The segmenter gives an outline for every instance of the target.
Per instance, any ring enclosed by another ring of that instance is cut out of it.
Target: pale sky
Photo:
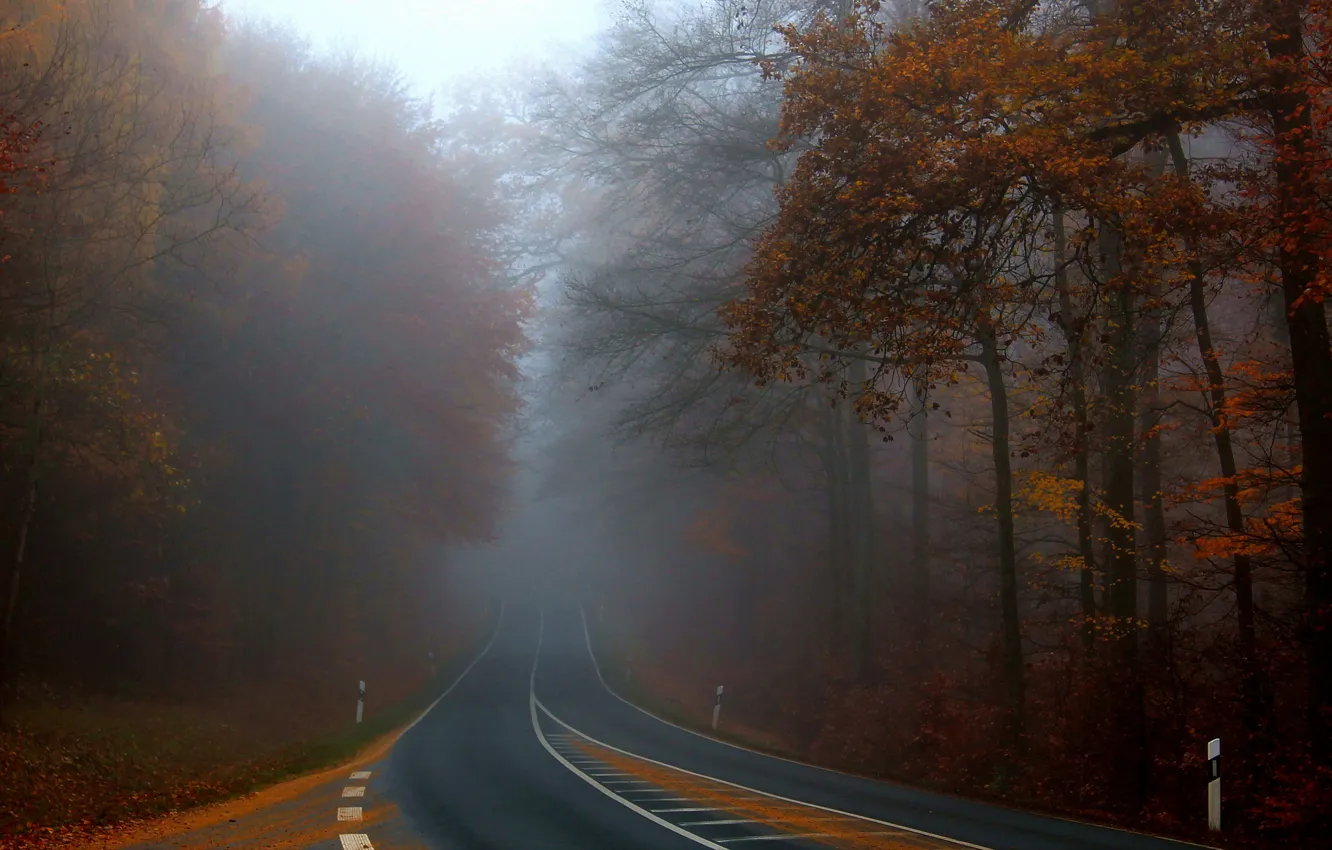
[[[567,54],[567,47],[586,47],[591,36],[611,21],[608,0],[222,0],[222,5],[231,15],[255,14],[278,23],[289,23],[321,49],[351,43],[367,56],[392,60],[423,94],[434,91],[457,77],[504,68],[515,58],[556,59]]]

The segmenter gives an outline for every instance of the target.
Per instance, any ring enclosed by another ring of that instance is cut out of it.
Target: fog
[[[799,760],[947,791],[1193,836],[1199,749],[1215,734],[1239,742],[1235,819],[1247,833],[1298,842],[1327,821],[1311,768],[1332,756],[1332,512],[1332,372],[1323,277],[1328,114],[1309,106],[1309,150],[1278,129],[1293,121],[1273,79],[1327,96],[1325,65],[1273,59],[1259,5],[1169,5],[1188,37],[1082,3],[861,3],[848,0],[524,0],[226,0],[222,3],[22,0],[0,54],[4,82],[3,261],[0,486],[8,567],[0,694],[19,711],[47,700],[246,706],[277,741],[338,725],[346,682],[372,677],[387,704],[436,688],[434,658],[462,658],[486,632],[500,603],[576,602],[595,615],[606,664],[640,702],[702,727],[721,682],[732,728]]]
[[[420,95],[449,89],[462,80],[485,74],[505,73],[514,66],[534,66],[549,61],[567,61],[572,55],[589,50],[595,35],[609,22],[613,2],[605,0],[516,0],[500,4],[467,0],[403,0],[387,3],[358,0],[224,0],[222,7],[235,17],[264,19],[293,28],[320,50],[349,49],[393,64]]]

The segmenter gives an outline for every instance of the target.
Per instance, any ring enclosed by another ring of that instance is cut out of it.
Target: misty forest
[[[316,49],[291,29],[233,16],[205,0],[2,0],[0,71],[0,847],[33,847],[229,796],[320,762],[319,741],[343,740],[358,680],[370,680],[367,713],[386,731],[426,703],[491,629],[499,601],[518,592],[576,597],[595,627],[604,669],[624,695],[679,724],[705,729],[724,683],[726,739],[795,760],[1012,807],[1236,847],[1316,847],[1332,825],[1332,349],[1325,298],[1332,290],[1332,13],[1320,0],[710,0],[621,2],[587,54],[463,83],[433,101],[414,92],[390,63]],[[1225,742],[1226,832],[1205,832],[1206,743]]]

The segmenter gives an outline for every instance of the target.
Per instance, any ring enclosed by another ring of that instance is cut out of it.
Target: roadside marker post
[[[721,708],[722,698],[724,687],[719,685],[716,691],[716,698],[713,711],[712,720],[712,727],[714,730],[718,727]]]
[[[1208,827],[1210,831],[1219,831],[1221,827],[1221,802],[1220,779],[1220,738],[1214,738],[1207,743],[1208,784]]]
[[[366,685],[365,681],[359,681],[358,697],[356,713],[356,723],[360,724],[363,719],[364,700],[366,691]]]

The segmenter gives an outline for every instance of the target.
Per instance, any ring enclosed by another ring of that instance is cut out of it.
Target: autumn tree
[[[784,702],[798,752],[848,769],[905,771],[989,794],[1035,795],[1163,823],[1188,820],[1199,736],[1219,731],[1235,748],[1242,827],[1297,831],[1318,815],[1307,744],[1321,733],[1317,543],[1318,475],[1299,461],[1318,425],[1293,421],[1314,410],[1321,310],[1315,258],[1321,247],[1322,11],[1239,4],[949,2],[908,9],[840,3],[714,5],[675,18],[635,5],[590,64],[544,93],[534,112],[543,135],[540,208],[556,235],[542,243],[570,298],[552,313],[580,394],[551,407],[553,419],[622,409],[620,434],[652,433],[666,449],[692,448],[736,478],[700,489],[685,562],[724,583],[773,533],[735,509],[736,493],[765,466],[806,487],[815,468],[828,508],[799,530],[825,535],[840,626],[868,636],[842,658],[888,676],[829,676]],[[645,556],[617,577],[644,606],[670,607],[689,637],[629,622],[634,640],[686,645],[707,630],[673,594],[693,580]],[[815,617],[789,571],[785,594],[761,582],[730,614],[753,625],[745,646],[762,667],[781,651],[760,641],[768,593]],[[631,486],[596,504],[596,525],[608,536],[658,529]],[[549,481],[552,491],[598,490],[591,433],[580,431]],[[912,582],[893,583],[895,549],[873,544],[904,529],[906,478],[912,479]],[[638,442],[623,473],[676,493]],[[905,424],[913,452],[868,445],[869,434],[894,439]],[[887,628],[862,628],[868,610],[909,612]],[[678,654],[659,663],[681,678],[707,665]],[[1272,309],[1288,279],[1309,296]],[[782,675],[813,677],[792,654]],[[1009,731],[1000,753],[991,745],[996,727]],[[929,653],[913,668],[907,646]]]
[[[870,588],[875,571],[874,508],[868,429],[847,406],[832,406],[827,389],[811,384],[756,389],[741,375],[717,369],[711,351],[727,332],[716,316],[773,209],[772,192],[787,180],[794,152],[776,152],[766,144],[778,128],[780,84],[764,78],[760,61],[785,62],[786,55],[771,27],[782,22],[803,22],[832,3],[795,2],[760,5],[717,2],[678,15],[644,2],[626,10],[602,53],[574,80],[554,81],[542,95],[536,117],[547,142],[551,178],[563,194],[565,215],[559,221],[586,220],[584,227],[563,243],[569,371],[601,393],[616,385],[625,410],[620,433],[650,436],[689,460],[721,469],[772,468],[807,450],[821,462],[828,505],[829,592],[838,600],[832,622],[856,676],[867,675]]]
[[[503,499],[507,452],[502,431],[515,406],[515,361],[524,344],[519,324],[528,294],[506,286],[492,247],[499,220],[481,184],[466,186],[436,151],[445,144],[444,129],[391,70],[354,59],[317,62],[291,37],[255,29],[234,35],[226,56],[232,82],[249,95],[244,118],[263,131],[240,165],[283,199],[283,219],[264,243],[269,252],[252,260],[235,281],[248,293],[245,302],[222,302],[224,321],[188,309],[179,319],[173,360],[193,364],[186,399],[199,451],[216,444],[249,463],[227,463],[214,473],[218,516],[202,515],[193,532],[204,542],[233,523],[251,531],[224,552],[244,562],[276,546],[289,561],[286,571],[259,571],[251,580],[269,588],[263,604],[245,612],[245,653],[263,667],[273,662],[269,642],[293,637],[285,624],[296,607],[313,641],[330,641],[355,600],[335,589],[364,582],[362,564],[381,560],[386,587],[376,618],[363,623],[367,640],[385,628],[390,604],[416,596],[443,541],[486,538]],[[352,102],[359,116],[336,134],[327,129]]]
[[[902,406],[902,372],[949,382],[968,361],[983,366],[991,398],[1005,670],[1010,704],[1021,729],[1023,659],[1011,509],[1006,364],[1017,364],[1020,350],[1046,347],[1051,316],[1071,307],[1066,276],[1072,264],[1090,284],[1104,330],[1098,353],[1104,481],[1107,613],[1114,619],[1121,667],[1129,682],[1137,682],[1138,563],[1135,474],[1141,317],[1157,280],[1186,264],[1182,217],[1198,209],[1197,198],[1160,181],[1160,157],[1124,156],[1150,136],[1150,125],[1186,90],[1191,115],[1226,109],[1236,91],[1223,74],[1253,52],[1186,53],[1172,87],[1146,85],[1181,45],[1170,39],[1137,39],[1142,19],[1099,16],[1087,21],[1094,35],[1031,21],[1029,9],[983,2],[937,6],[928,19],[887,36],[871,16],[850,30],[829,21],[806,32],[784,31],[802,61],[788,77],[782,138],[819,138],[780,195],[782,212],[751,264],[748,297],[728,307],[727,319],[736,332],[731,360],[768,381],[806,374],[802,353],[812,337],[830,341],[827,359],[812,374],[827,381],[868,360],[882,375],[861,388],[861,404],[883,419]],[[1058,208],[1058,263],[1048,262],[1050,211]],[[1141,710],[1129,710],[1123,721],[1129,739],[1140,738]],[[1066,208],[1078,210],[1076,234],[1064,234]],[[1072,318],[1068,316],[1064,342],[1080,345]],[[1081,364],[1084,353],[1072,351],[1064,360]],[[1144,758],[1127,769],[1141,775]],[[1129,39],[1106,36],[1126,29]]]
[[[382,706],[405,697],[427,677],[426,651],[462,637],[471,616],[439,617],[449,602],[441,564],[447,543],[487,538],[503,503],[509,466],[507,440],[530,293],[512,283],[499,242],[506,216],[486,172],[454,159],[459,142],[390,69],[348,58],[322,59],[291,37],[257,28],[224,29],[214,9],[99,2],[63,5],[5,41],[8,82],[31,78],[21,93],[48,110],[33,162],[47,163],[38,191],[6,195],[6,297],[0,328],[7,342],[4,500],[13,521],[8,539],[34,568],[13,596],[12,694],[37,675],[71,689],[184,699],[250,692],[258,703],[300,680],[303,711],[326,712],[329,696],[374,666]],[[87,615],[55,629],[71,606]],[[37,502],[25,500],[31,474],[40,486]]]
[[[2,635],[9,635],[41,480],[54,469],[74,469],[126,478],[133,492],[169,486],[176,470],[168,461],[168,429],[133,389],[137,370],[168,295],[158,287],[173,267],[219,270],[246,231],[258,226],[263,210],[259,194],[239,179],[228,143],[224,96],[207,68],[221,35],[216,12],[197,4],[132,4],[99,0],[69,4],[23,3],[13,6],[14,28],[0,46],[6,103],[44,129],[29,153],[44,163],[40,179],[15,192],[5,213],[5,244],[13,259],[4,268],[6,296],[0,331],[9,342],[4,374],[6,422],[20,480]]]

